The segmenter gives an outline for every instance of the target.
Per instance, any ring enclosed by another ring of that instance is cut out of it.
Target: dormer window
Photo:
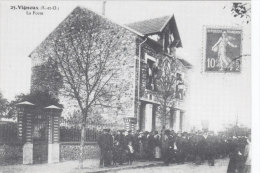
[[[166,34],[168,34],[167,40],[168,39],[166,42],[166,43],[165,47],[166,45],[166,50],[169,55],[175,56],[176,48],[177,44],[176,44],[177,42],[174,37],[174,34],[170,32]]]
[[[169,36],[169,43],[173,43],[175,39],[174,40],[174,36],[172,32]]]

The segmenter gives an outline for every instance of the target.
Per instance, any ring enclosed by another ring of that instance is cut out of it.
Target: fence
[[[18,128],[16,123],[4,122],[0,122],[0,143],[9,144],[15,143],[19,143],[18,134]]]
[[[6,123],[0,122],[0,143],[5,144],[15,144],[20,143],[19,139],[18,138],[18,128],[17,123],[9,123],[11,122]],[[104,128],[108,128],[112,130],[123,129],[123,126],[121,126],[117,124],[111,124],[113,123],[109,124],[87,124],[86,133],[86,141],[89,142],[93,142],[97,141],[98,136],[99,136]],[[66,126],[62,125],[60,128],[60,141],[63,142],[79,142],[81,138],[81,130],[79,126]]]
[[[60,141],[63,142],[79,142],[81,137],[81,129],[76,127],[60,127]],[[93,128],[92,129],[88,128],[86,130],[86,141],[96,141],[98,137],[98,136],[101,132],[100,130]]]
[[[86,127],[86,141],[89,142],[93,142],[97,141],[98,136],[101,134],[102,130],[108,128],[112,130],[112,131],[114,130],[123,129],[124,127],[120,125],[110,123],[112,124],[87,124]],[[81,138],[81,128],[78,126],[61,126],[60,129],[60,141],[63,142],[79,142]]]

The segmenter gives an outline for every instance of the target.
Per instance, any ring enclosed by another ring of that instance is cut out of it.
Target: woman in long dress
[[[212,47],[212,51],[217,52],[218,54],[218,59],[219,63],[218,64],[220,68],[220,70],[224,70],[225,69],[229,66],[231,62],[231,58],[227,56],[227,47],[228,45],[234,48],[238,47],[229,41],[235,38],[228,36],[226,31],[223,31],[221,36],[216,44]]]
[[[243,157],[242,153],[243,153],[241,149],[242,149],[241,146],[239,139],[235,136],[233,136],[233,138],[229,140],[229,158],[230,158],[228,166],[227,173],[242,173],[241,166],[242,166],[241,163]]]

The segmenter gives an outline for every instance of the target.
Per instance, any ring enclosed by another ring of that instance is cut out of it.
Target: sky
[[[220,1],[209,2],[169,1],[143,1],[139,2],[135,1],[108,1],[106,5],[106,16],[116,22],[121,24],[128,23],[151,18],[174,14],[182,41],[183,45],[183,49],[179,50],[181,56],[192,64],[193,68],[189,71],[188,76],[189,82],[188,95],[186,99],[186,114],[189,127],[196,126],[200,129],[202,122],[208,122],[210,128],[214,130],[219,130],[231,123],[235,123],[237,119],[239,123],[251,127],[251,57],[243,57],[241,71],[240,73],[208,73],[203,71],[203,56],[205,36],[204,30],[206,26],[217,27],[243,27],[243,54],[251,54],[251,25],[243,23],[243,20],[235,18],[230,14],[231,3]],[[99,13],[102,11],[102,2],[92,1],[65,1],[61,2],[27,1],[0,1],[0,90],[7,99],[11,100],[16,95],[22,93],[28,93],[30,88],[31,62],[28,56],[34,48],[40,44],[46,37],[76,6],[80,6],[88,8]],[[27,15],[25,10],[16,9],[14,11],[11,6],[18,6],[17,5],[55,7],[60,10],[44,10],[43,15]]]

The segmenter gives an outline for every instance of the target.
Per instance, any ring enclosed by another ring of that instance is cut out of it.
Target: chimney
[[[105,16],[105,12],[106,0],[103,0],[102,9],[102,15]]]

